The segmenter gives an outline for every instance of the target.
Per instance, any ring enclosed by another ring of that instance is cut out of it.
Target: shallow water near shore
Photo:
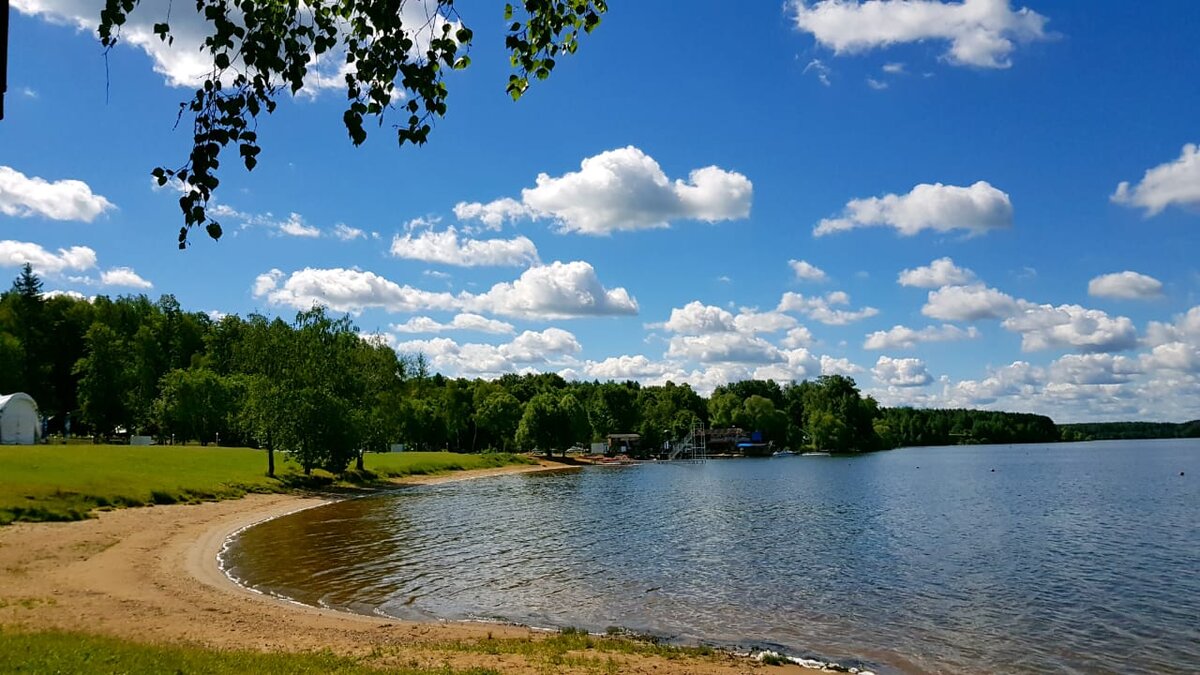
[[[576,626],[601,633],[611,625],[681,641],[734,646],[772,646],[795,655],[813,655],[883,671],[1124,672],[1196,672],[1200,659],[1200,440],[1184,440],[906,449],[851,458],[800,457],[586,468],[578,471],[516,475],[402,490],[295,513],[248,529],[223,554],[229,573],[252,588],[310,604],[411,619],[493,619],[550,627]]]

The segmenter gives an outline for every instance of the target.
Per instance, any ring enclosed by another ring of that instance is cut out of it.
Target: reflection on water
[[[795,654],[813,654],[900,670],[1040,672],[1193,672],[1200,669],[1200,441],[1154,441],[1063,445],[909,449],[854,458],[782,458],[596,468],[565,473],[520,475],[412,489],[301,512],[247,530],[225,555],[231,573],[257,588],[308,603],[407,618],[500,619],[544,626],[577,626],[599,631],[613,625],[678,639],[734,645],[778,645]]]

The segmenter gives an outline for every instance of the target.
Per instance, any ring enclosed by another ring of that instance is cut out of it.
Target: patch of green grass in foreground
[[[0,526],[16,521],[67,521],[85,519],[93,509],[194,502],[237,498],[251,492],[270,493],[305,487],[327,487],[335,484],[334,477],[321,471],[307,478],[281,454],[276,453],[277,479],[265,476],[266,452],[254,449],[184,446],[87,445],[0,446]],[[504,454],[462,455],[445,452],[367,454],[364,461],[368,474],[346,477],[357,483],[376,481],[378,476],[393,477],[502,466],[533,461],[524,457]]]
[[[17,632],[0,629],[0,673],[112,673],[157,675],[161,673],[213,674],[316,674],[377,675],[383,671],[365,666],[355,660],[326,653],[264,653],[248,651],[227,651],[175,645],[152,645],[111,638],[64,632]],[[448,667],[426,668],[414,667],[388,668],[386,672],[401,675],[491,675],[497,671],[486,669],[456,670]]]

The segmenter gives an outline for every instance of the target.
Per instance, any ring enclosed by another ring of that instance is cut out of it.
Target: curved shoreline
[[[187,551],[186,569],[188,573],[217,589],[258,598],[267,599],[291,608],[301,608],[349,619],[373,621],[381,624],[393,623],[399,620],[310,605],[281,596],[263,592],[248,586],[232,576],[226,568],[222,556],[238,535],[255,526],[306,510],[380,493],[376,491],[350,497],[300,497],[298,502],[259,510],[208,531]],[[497,476],[549,472],[579,468],[540,462],[535,465],[513,465],[495,468],[461,471],[425,476],[413,476],[391,481],[396,488],[425,486],[479,479]]]
[[[195,570],[197,574],[216,572],[220,580],[212,579],[213,585],[231,585],[237,592],[271,600],[288,607],[320,612],[336,616],[386,624],[392,622],[426,624],[430,622],[394,618],[385,614],[365,614],[346,609],[314,606],[282,595],[261,591],[251,587],[230,573],[222,556],[238,535],[258,525],[306,510],[379,493],[370,493],[365,495],[342,498],[316,499],[289,509],[272,510],[259,513],[260,518],[247,523],[234,523],[227,527],[212,531],[212,535],[220,535],[220,544],[213,550],[213,540],[197,542],[198,551],[207,569]],[[485,478],[493,476],[578,469],[577,465],[559,465],[542,461],[536,466],[506,467],[407,479],[395,481],[398,487],[436,485]],[[758,651],[740,652],[730,647],[717,647],[722,651],[752,663],[768,658],[783,659],[810,671],[845,672],[867,675],[875,675],[872,671],[847,668],[835,662],[787,655],[767,649]],[[439,625],[499,628],[543,634],[558,633],[558,628],[537,626],[497,621],[433,618]]]
[[[241,528],[297,510],[327,504],[330,500],[299,496],[251,494],[238,500],[124,509],[100,513],[94,519],[65,523],[17,523],[0,529],[0,626],[27,631],[62,630],[102,635],[144,643],[182,643],[213,649],[241,649],[276,652],[311,652],[324,651],[364,660],[367,665],[472,668],[490,668],[507,673],[546,672],[545,656],[515,652],[498,654],[468,647],[490,640],[538,641],[553,635],[528,628],[498,624],[402,621],[308,606],[253,591],[232,581],[221,568],[216,557],[227,539]],[[745,673],[762,665],[730,654],[701,657],[579,652],[580,658],[613,658],[623,673],[665,674],[698,673]],[[423,484],[565,467],[515,467],[419,478],[406,483]],[[558,669],[562,672],[593,672],[594,668],[583,666]],[[797,665],[770,672],[803,672]]]

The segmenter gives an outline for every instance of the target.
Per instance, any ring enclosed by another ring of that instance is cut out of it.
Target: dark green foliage
[[[1123,422],[1101,423],[1084,423],[1059,425],[1060,438],[1064,441],[1135,439],[1184,438],[1200,438],[1200,419],[1183,423]]]
[[[707,424],[708,409],[707,402],[686,384],[677,385],[669,381],[661,387],[643,387],[639,393],[637,405],[641,412],[641,419],[637,432],[642,436],[641,452],[646,453],[662,447],[664,442],[677,440],[686,436],[696,420]]]
[[[1033,414],[959,409],[945,410],[896,408],[883,410],[882,422],[890,440],[889,447],[1002,443],[1045,443],[1059,440],[1059,429],[1049,417]]]
[[[534,396],[526,405],[516,433],[516,443],[521,449],[529,451],[539,450],[550,456],[555,448],[565,448],[561,434],[562,424],[557,399],[550,393],[542,393]]]
[[[481,385],[477,388],[474,421],[482,439],[480,447],[490,449],[508,450],[512,446],[523,412],[520,402],[511,394],[498,388],[494,390]]]
[[[78,393],[82,420],[94,429],[97,439],[110,437],[120,425],[129,425],[132,416],[126,403],[129,375],[127,368],[128,352],[125,343],[113,329],[103,323],[94,323],[84,336],[86,355],[78,361],[75,371],[78,376]]]
[[[713,395],[730,394],[743,401],[753,396],[758,396],[768,399],[777,407],[782,407],[784,398],[783,391],[778,383],[772,380],[744,380],[719,386],[715,389]]]
[[[206,208],[220,181],[217,175],[221,152],[232,144],[248,172],[256,166],[262,148],[257,133],[260,113],[273,113],[280,96],[298,93],[317,58],[351,65],[345,76],[347,106],[341,118],[354,146],[366,141],[368,119],[381,125],[389,112],[400,117],[395,127],[399,144],[424,145],[436,119],[447,114],[446,70],[468,68],[472,31],[463,24],[452,0],[435,0],[435,21],[422,16],[415,23],[406,23],[402,3],[388,0],[308,0],[303,3],[278,0],[195,0],[195,10],[208,23],[209,31],[202,44],[201,56],[213,65],[189,102],[182,103],[180,113],[189,112],[193,119],[193,144],[187,160],[180,168],[156,167],[151,174],[160,186],[175,179],[183,188],[179,203],[185,220],[178,237],[179,248],[186,248],[191,227],[203,227],[213,240],[222,236],[221,224],[210,218]],[[516,100],[528,89],[530,78],[545,79],[555,67],[555,59],[575,52],[581,32],[591,33],[607,9],[605,0],[532,0],[503,10],[508,32],[506,43],[513,71],[505,90]],[[106,0],[97,32],[106,49],[116,45],[128,14],[140,8],[141,0]],[[168,10],[152,29],[162,41],[173,42]]]
[[[592,428],[592,438],[601,439],[612,433],[630,433],[637,428],[640,414],[637,404],[639,385],[635,382],[615,383],[610,382],[595,385],[592,392],[588,414]]]
[[[231,430],[235,427],[237,406],[244,396],[244,392],[236,379],[223,377],[206,368],[172,370],[163,376],[160,385],[161,392],[153,404],[152,414],[158,428],[166,430],[182,439],[197,439],[205,446],[223,435],[227,441],[232,440]]]
[[[21,391],[26,380],[24,373],[26,358],[24,347],[19,338],[7,332],[0,332],[0,392]]]

